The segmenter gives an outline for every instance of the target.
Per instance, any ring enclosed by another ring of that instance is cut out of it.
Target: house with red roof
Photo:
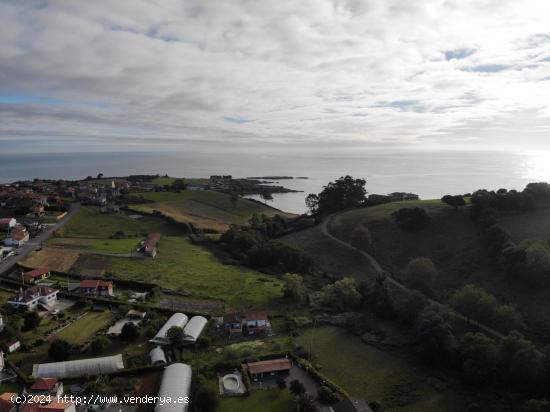
[[[81,281],[79,285],[80,293],[91,296],[103,296],[110,297],[114,296],[113,289],[113,282],[96,279],[86,279]]]
[[[160,241],[161,235],[158,233],[151,233],[143,243],[141,248],[141,252],[149,256],[154,258],[156,255],[158,251],[158,242]]]
[[[48,278],[51,274],[49,269],[45,268],[41,267],[43,268],[37,268],[30,271],[24,273],[23,275],[23,279],[24,283],[32,284],[35,283],[40,280]]]
[[[17,222],[15,218],[0,218],[0,231],[4,231],[7,232],[11,230],[15,225],[16,227]]]
[[[17,409],[17,404],[15,401],[15,397],[19,396],[18,395],[17,393],[9,392],[5,392],[0,395],[0,412],[15,412]]]
[[[21,226],[16,226],[12,228],[9,234],[4,241],[5,246],[12,246],[19,247],[24,245],[29,240],[30,236],[25,226],[19,225]]]
[[[59,381],[55,378],[37,378],[37,379],[30,389],[31,393],[39,395],[61,396],[63,393],[63,383]]]
[[[19,406],[19,412],[75,412],[76,410],[75,403],[69,401],[62,398],[52,398],[51,402],[45,402],[41,403],[37,402],[32,402],[24,404]]]

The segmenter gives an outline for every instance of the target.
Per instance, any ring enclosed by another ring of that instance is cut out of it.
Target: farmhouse
[[[36,377],[45,377],[62,379],[63,378],[77,377],[87,375],[92,375],[109,374],[124,369],[122,354],[117,355],[97,358],[82,359],[78,360],[40,364],[33,365],[33,370],[32,375]]]
[[[21,225],[12,228],[10,233],[3,242],[7,246],[14,246],[19,247],[25,244],[29,239],[29,233],[25,227]]]
[[[10,231],[13,227],[15,227],[17,223],[16,219],[12,218],[1,218],[0,221],[0,231],[4,231],[6,232]]]
[[[266,332],[270,326],[269,320],[268,319],[267,312],[263,311],[250,311],[245,314],[245,317],[243,327],[244,332],[250,334],[258,334]]]
[[[54,378],[38,378],[35,382],[30,389],[31,393],[41,395],[61,396],[63,393],[63,383]]]
[[[159,399],[155,407],[155,412],[184,412],[188,411],[190,391],[192,376],[192,371],[189,365],[181,363],[175,363],[166,367],[164,371],[158,395]],[[164,399],[180,399],[184,402],[165,402]]]
[[[156,255],[158,251],[158,247],[157,247],[159,240],[160,242],[161,235],[158,233],[151,233],[144,242],[141,248],[141,252],[142,252],[147,255],[154,258]]]
[[[80,293],[91,296],[100,296],[113,297],[113,282],[109,281],[105,281],[97,279],[85,279],[80,282],[79,287]]]
[[[286,358],[282,358],[278,359],[274,359],[256,362],[246,363],[242,365],[243,372],[248,372],[252,379],[257,379],[261,378],[265,375],[272,375],[277,374],[288,373],[292,367],[290,360]]]
[[[37,268],[35,269],[24,273],[23,276],[24,283],[32,284],[35,283],[40,280],[48,278],[51,274],[49,269],[45,268]]]
[[[58,290],[43,286],[33,286],[24,291],[19,292],[15,297],[8,301],[9,304],[17,308],[22,308],[28,310],[35,310],[39,305],[43,306],[48,311],[56,303],[57,299]]]
[[[151,343],[155,343],[160,345],[164,345],[171,344],[167,336],[167,332],[171,327],[176,326],[182,328],[184,328],[188,321],[188,317],[182,313],[173,314],[150,341]]]

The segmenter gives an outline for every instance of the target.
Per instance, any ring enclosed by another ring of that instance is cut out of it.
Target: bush
[[[416,207],[412,208],[402,208],[391,214],[394,219],[403,230],[408,231],[414,232],[419,231],[427,227],[431,220],[426,211],[423,208]]]
[[[120,336],[121,340],[128,342],[132,341],[138,338],[139,336],[139,331],[137,327],[134,323],[130,322],[127,322],[122,328]]]
[[[329,386],[324,386],[319,387],[317,394],[318,400],[323,403],[330,404],[332,404],[338,401],[338,398],[331,388],[327,387]]]
[[[65,361],[68,357],[71,349],[71,345],[67,342],[62,340],[56,339],[51,344],[49,348],[48,353],[49,357],[56,361]]]
[[[303,383],[296,379],[295,379],[290,382],[290,386],[289,388],[292,393],[297,396],[306,392],[305,387],[303,384]]]
[[[429,258],[419,257],[411,260],[408,264],[405,271],[405,282],[410,288],[419,290],[428,295],[432,295],[433,291],[432,289],[433,283],[438,274],[433,263]]]
[[[35,329],[40,323],[41,319],[37,312],[35,311],[26,311],[24,317],[23,330],[28,331]]]
[[[284,379],[279,377],[276,382],[279,389],[284,390],[282,389],[286,389],[287,385],[285,380]]]
[[[99,354],[109,345],[110,341],[109,339],[103,336],[100,336],[96,338],[90,343],[90,352],[95,355]]]

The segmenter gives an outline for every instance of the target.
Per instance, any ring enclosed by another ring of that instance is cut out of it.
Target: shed
[[[124,369],[122,354],[112,356],[77,360],[40,364],[34,364],[32,375],[36,377],[65,378],[89,375],[108,374],[119,370]]]
[[[189,365],[181,363],[175,363],[166,367],[163,374],[158,395],[159,399],[155,407],[155,412],[184,412],[188,411],[189,399],[192,375],[192,371]],[[162,402],[166,399],[172,399],[174,402]],[[181,400],[181,402],[175,402],[177,400]]]
[[[198,338],[202,332],[208,321],[205,317],[201,316],[193,316],[184,328],[185,340],[195,342]]]
[[[150,342],[162,345],[170,343],[166,335],[168,331],[171,327],[176,326],[182,328],[184,328],[188,321],[188,317],[182,313],[173,314],[150,341]]]

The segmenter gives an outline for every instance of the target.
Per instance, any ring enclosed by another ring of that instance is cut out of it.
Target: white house
[[[22,291],[13,298],[8,300],[8,304],[18,308],[23,308],[27,310],[35,310],[39,304],[50,307],[56,304],[58,290],[50,288],[46,286],[33,286],[24,291]]]
[[[21,347],[21,344],[19,340],[15,340],[7,345],[8,352],[11,353],[15,352],[17,350]]]

